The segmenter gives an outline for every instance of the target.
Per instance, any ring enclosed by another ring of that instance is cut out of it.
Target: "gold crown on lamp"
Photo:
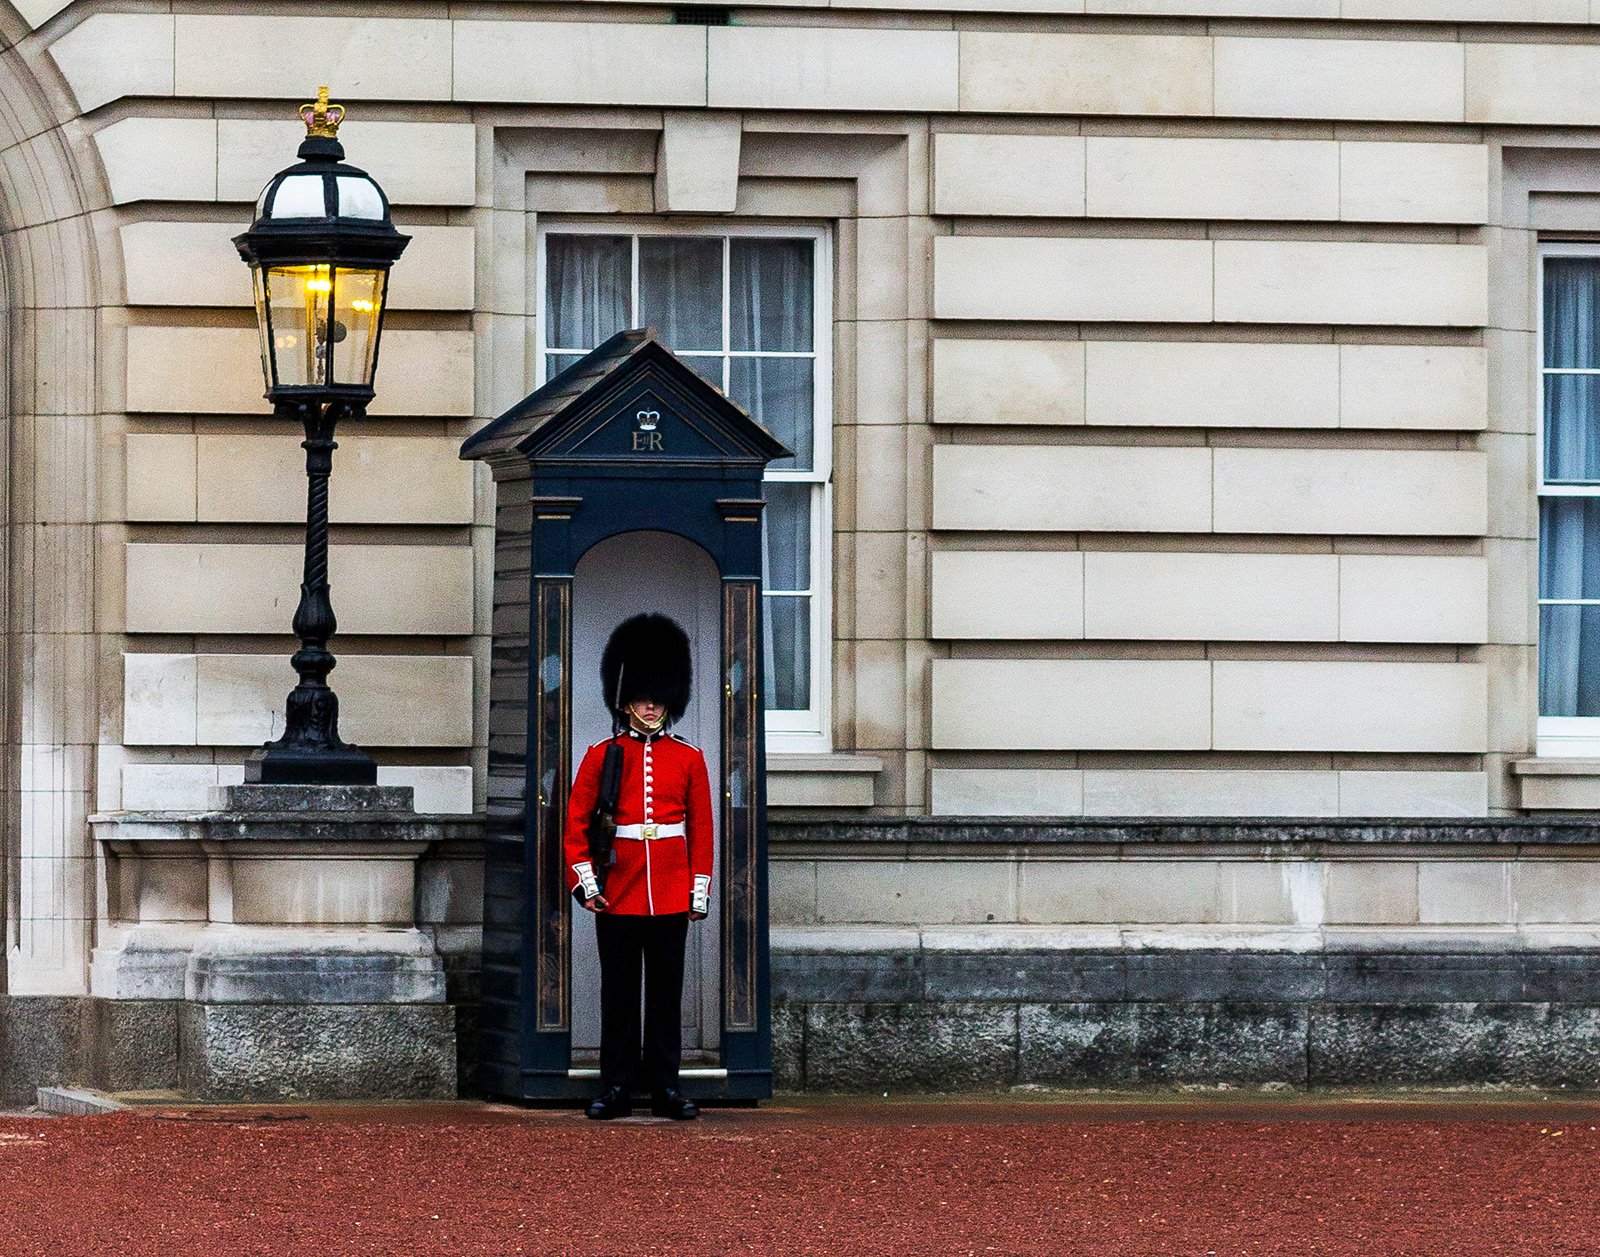
[[[299,113],[307,128],[308,137],[337,138],[337,131],[346,114],[346,108],[339,104],[329,104],[327,85],[319,86],[316,102],[303,103],[299,108]]]

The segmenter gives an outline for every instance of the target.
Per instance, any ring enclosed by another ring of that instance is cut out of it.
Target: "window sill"
[[[1556,757],[1540,757],[1513,761],[1509,767],[1519,783],[1519,807],[1526,811],[1600,811],[1600,758]]]
[[[873,756],[841,754],[769,754],[767,758],[768,784],[768,804],[769,808],[812,809],[869,808],[875,800],[875,778],[883,769],[882,761]]]

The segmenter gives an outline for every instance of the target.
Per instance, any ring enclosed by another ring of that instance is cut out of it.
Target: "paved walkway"
[[[0,1250],[10,1257],[264,1255],[725,1254],[1083,1254],[1095,1257],[1379,1256],[1600,1254],[1600,1099],[1309,1100],[1301,1097],[900,1103],[872,1100],[773,1103],[756,1110],[712,1110],[692,1126],[640,1119],[600,1125],[572,1113],[480,1105],[147,1109],[89,1118],[0,1117]]]

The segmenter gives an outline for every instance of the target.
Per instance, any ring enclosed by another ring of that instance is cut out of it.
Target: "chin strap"
[[[709,912],[709,888],[711,880],[710,875],[695,875],[691,899],[691,911],[696,913],[705,914]]]

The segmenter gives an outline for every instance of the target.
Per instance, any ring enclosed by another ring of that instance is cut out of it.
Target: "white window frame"
[[[1600,370],[1550,369],[1545,364],[1545,261],[1552,257],[1582,257],[1600,260],[1600,241],[1592,242],[1548,242],[1540,245],[1537,282],[1536,352],[1538,357],[1535,424],[1536,492],[1536,514],[1541,520],[1535,548],[1535,578],[1537,583],[1543,549],[1542,522],[1542,499],[1556,496],[1600,497],[1600,485],[1547,484],[1545,476],[1545,381],[1548,374],[1600,374]],[[1600,716],[1548,716],[1537,714],[1536,755],[1551,757],[1600,757]],[[1536,607],[1547,605],[1580,605],[1600,603],[1600,599],[1543,599],[1535,586]],[[1535,677],[1535,702],[1539,703],[1537,670]],[[1544,646],[1541,628],[1539,635],[1539,650]]]
[[[833,667],[832,612],[833,277],[831,229],[825,225],[716,219],[696,220],[693,224],[626,218],[550,218],[540,215],[536,232],[535,308],[536,386],[546,381],[547,355],[567,347],[548,347],[546,320],[546,235],[551,234],[627,235],[633,237],[630,308],[637,318],[640,236],[764,237],[814,240],[813,291],[814,382],[813,465],[809,470],[776,469],[766,472],[766,481],[815,484],[811,522],[810,704],[806,709],[765,712],[768,753],[815,753],[831,751],[831,708]],[[724,358],[730,341],[730,291],[727,251],[724,247],[723,334]]]

